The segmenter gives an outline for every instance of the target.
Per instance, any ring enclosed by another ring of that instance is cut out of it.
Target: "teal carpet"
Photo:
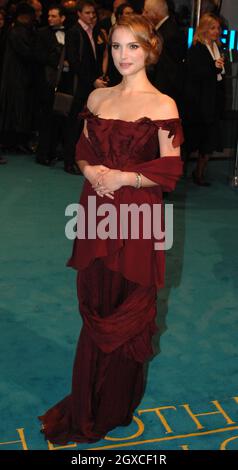
[[[189,180],[181,180],[176,193],[167,202],[175,202],[175,243],[167,258],[167,286],[159,295],[158,305],[161,336],[155,338],[155,347],[158,353],[149,365],[146,392],[132,423],[128,428],[118,428],[98,443],[91,445],[74,445],[68,449],[85,449],[106,448],[130,450],[166,449],[213,449],[238,449],[238,223],[238,193],[227,186],[228,162],[212,161],[209,168],[214,184],[209,188],[198,188]],[[1,396],[0,449],[49,449],[40,431],[37,417],[70,392],[72,367],[81,322],[78,311],[75,285],[76,272],[64,266],[71,253],[72,243],[65,238],[64,229],[66,221],[65,208],[69,203],[77,202],[83,178],[64,173],[60,164],[51,169],[37,165],[30,156],[10,156],[7,165],[0,167],[1,242],[0,247],[0,299],[1,361],[0,390]]]

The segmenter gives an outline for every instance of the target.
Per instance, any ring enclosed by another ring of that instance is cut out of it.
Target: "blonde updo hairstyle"
[[[131,31],[135,38],[135,41],[138,42],[147,54],[145,62],[146,66],[157,63],[162,50],[162,39],[158,37],[154,29],[153,25],[148,19],[141,15],[134,14],[123,17],[123,16],[118,19],[115,25],[111,28],[109,36],[109,44],[111,44],[114,31],[119,27],[127,28]]]

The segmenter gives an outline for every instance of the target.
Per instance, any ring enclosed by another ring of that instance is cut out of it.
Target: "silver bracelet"
[[[140,189],[142,185],[142,180],[141,175],[140,173],[136,173],[136,189]]]

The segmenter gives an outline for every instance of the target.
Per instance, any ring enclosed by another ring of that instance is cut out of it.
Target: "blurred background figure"
[[[68,161],[65,171],[72,174],[77,173],[77,168],[75,165],[75,150],[78,139],[82,130],[82,122],[79,122],[78,115],[83,108],[91,91],[95,88],[106,87],[107,83],[102,76],[102,71],[99,59],[97,36],[95,29],[95,24],[97,16],[95,4],[92,0],[79,0],[77,3],[77,12],[78,18],[77,22],[73,27],[69,29],[66,35],[66,54],[69,65],[70,72],[73,77],[77,76],[77,86],[71,110],[67,120],[67,141],[65,147],[65,151]]]
[[[116,20],[115,13],[117,9],[121,4],[125,3],[125,0],[114,0],[112,6],[113,11],[109,17],[107,17],[100,22],[100,28],[104,29],[106,32],[108,36],[109,34],[110,28],[115,24]]]
[[[10,148],[22,151],[29,151],[28,144],[31,135],[34,94],[34,69],[33,65],[34,57],[33,53],[34,35],[34,30],[33,26],[35,17],[35,11],[29,4],[22,2],[17,5],[14,23],[11,27],[8,34],[4,59],[1,84],[0,99],[0,126],[1,140],[4,146]]]
[[[172,97],[180,108],[182,99],[182,93],[184,77],[184,69],[185,59],[187,52],[187,46],[186,39],[179,28],[174,18],[170,13],[167,1],[165,0],[145,0],[143,14],[153,23],[158,35],[162,38],[163,48],[161,55],[157,64],[150,70],[149,77],[151,82],[159,91]]]
[[[77,1],[75,0],[64,0],[61,2],[61,6],[63,7],[65,14],[66,19],[65,20],[64,24],[66,31],[77,23]]]
[[[130,0],[130,3],[133,9],[136,14],[142,14],[144,6],[144,0]]]
[[[64,51],[65,45],[65,32],[64,25],[65,17],[64,10],[61,6],[56,4],[49,8],[48,15],[48,26],[42,28],[37,32],[35,47],[35,59],[38,63],[38,88],[40,97],[39,102],[40,111],[39,114],[39,140],[36,155],[36,162],[43,165],[50,166],[55,160],[58,154],[56,154],[59,135],[64,136],[65,124],[62,117],[55,116],[53,110],[53,106],[58,67],[60,62],[61,55]],[[59,90],[67,91],[68,66],[63,71],[59,85]]]
[[[0,8],[0,90],[1,88],[1,82],[2,70],[4,58],[6,43],[8,26],[6,22],[6,11],[2,8]],[[7,163],[6,159],[4,158],[0,155],[0,164],[4,164]],[[4,5],[4,4],[3,0],[2,2],[1,0],[0,5]]]
[[[210,185],[205,178],[205,173],[210,154],[215,150],[219,151],[223,151],[221,120],[224,110],[224,59],[222,54],[219,49],[220,44],[221,22],[219,18],[210,13],[206,13],[201,18],[195,33],[192,47],[188,50],[187,69],[187,76],[185,92],[186,104],[186,142],[188,153],[198,150],[198,159],[196,167],[192,174],[194,183],[200,186],[206,186]]]
[[[203,0],[201,6],[201,16],[206,13],[212,13],[218,15],[219,13],[219,4],[221,3],[214,0]]]
[[[36,27],[40,27],[42,24],[42,16],[43,10],[41,2],[38,0],[28,0],[27,3],[34,9],[35,13],[35,25]]]
[[[107,37],[107,44],[104,52],[103,61],[103,74],[107,77],[108,81],[108,86],[114,86],[120,83],[122,77],[115,66],[113,61],[111,52],[111,48],[108,42],[109,31]],[[125,2],[121,3],[120,2],[116,9],[115,7],[118,3],[114,2],[114,7],[112,20],[118,21],[121,17],[133,14],[135,12],[130,2]]]
[[[134,13],[134,9],[133,8],[129,2],[125,2],[118,6],[118,7],[115,12],[115,17],[117,22],[122,16],[127,16],[132,14]]]
[[[7,37],[8,25],[6,22],[6,13],[4,9],[0,9],[0,83],[1,85],[1,80],[3,64]]]

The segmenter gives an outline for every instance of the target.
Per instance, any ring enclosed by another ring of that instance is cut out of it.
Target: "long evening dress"
[[[140,218],[139,239],[122,238],[118,236],[111,239],[95,237],[76,238],[72,256],[67,264],[78,271],[77,281],[79,308],[83,321],[74,364],[71,394],[54,406],[39,418],[43,424],[44,437],[53,443],[64,445],[69,442],[94,442],[102,438],[115,427],[129,425],[142,398],[145,385],[144,370],[145,362],[153,356],[152,337],[156,330],[156,300],[157,290],[163,286],[165,265],[163,251],[155,251],[154,247],[155,237],[144,239]],[[153,121],[146,117],[130,122],[117,119],[105,119],[95,115],[86,107],[80,117],[87,119],[87,138],[83,132],[77,146],[77,160],[87,160],[91,165],[102,164],[110,168],[139,172],[159,184],[153,187],[137,189],[133,187],[125,186],[114,192],[114,200],[98,197],[88,181],[85,181],[80,201],[87,215],[89,197],[92,196],[96,209],[103,203],[113,204],[119,212],[119,204],[158,204],[162,202],[162,191],[171,191],[182,173],[182,163],[179,157],[158,158],[158,128],[168,131],[175,147],[180,145],[183,139],[180,119],[174,119]],[[98,215],[97,222],[102,219]]]

